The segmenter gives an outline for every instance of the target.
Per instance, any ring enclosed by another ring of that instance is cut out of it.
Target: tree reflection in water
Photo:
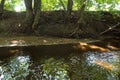
[[[1,60],[0,65],[0,80],[119,80],[118,76],[120,72],[120,55],[120,51],[116,52],[106,52],[102,53],[98,52],[89,52],[78,54],[72,53],[74,54],[67,55],[67,57],[61,56],[63,57],[53,56],[48,56],[50,57],[44,56],[36,58],[28,55],[20,55],[12,57],[3,62]]]
[[[42,62],[41,66],[39,65],[35,67],[32,71],[32,75],[31,80],[70,80],[68,74],[68,72],[67,72],[69,68],[69,66],[65,63],[63,59],[56,59],[52,57],[44,60],[42,60]]]

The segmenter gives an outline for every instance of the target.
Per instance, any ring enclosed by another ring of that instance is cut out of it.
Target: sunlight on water
[[[9,63],[6,63],[0,66],[0,71],[1,77],[0,75],[0,80],[25,80],[26,77],[29,73],[29,69],[27,68],[30,66],[29,61],[30,60],[29,56],[18,56],[16,57],[17,56],[13,57],[10,61],[7,62]]]
[[[117,52],[106,52],[102,53],[98,52],[88,52],[89,55],[87,56],[87,60],[89,63],[89,65],[94,66],[99,66],[99,67],[104,69],[108,71],[110,75],[108,75],[108,79],[109,78],[108,80],[116,80],[118,79],[116,78],[119,74],[120,70],[119,67],[120,69],[120,52],[119,51]]]
[[[33,80],[70,80],[68,74],[67,70],[69,69],[67,64],[64,63],[63,60],[59,59],[61,60],[57,60],[51,57],[52,58],[50,58],[43,60],[42,61],[43,64],[37,66],[32,69],[31,72],[32,75],[30,79]]]
[[[71,53],[66,57],[64,56],[49,56],[45,55],[41,57],[39,56],[34,57],[29,55],[24,55],[22,51],[22,54],[11,57],[2,61],[1,59],[0,64],[0,80],[119,80],[118,76],[120,71],[120,63],[119,65],[120,59],[119,60],[120,55],[120,51],[114,52],[87,52],[79,54]]]
[[[119,62],[119,52],[107,52],[101,53],[95,52],[91,53],[93,52],[88,53],[90,54],[87,58],[88,62],[92,64],[96,64],[102,62],[101,63],[102,65],[102,63],[107,65],[107,63],[113,65],[120,63]],[[98,65],[99,65],[100,64],[98,64]],[[115,66],[114,65],[114,67],[115,67]]]

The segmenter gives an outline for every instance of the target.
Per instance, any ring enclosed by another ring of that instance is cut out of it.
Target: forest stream
[[[72,39],[64,38],[44,37],[40,37],[28,36],[26,37],[16,37],[0,38],[0,52],[1,50],[0,57],[0,80],[120,80],[120,45],[119,38],[98,39],[94,40],[95,39]]]

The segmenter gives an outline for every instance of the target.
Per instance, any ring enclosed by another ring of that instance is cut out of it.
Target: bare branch
[[[118,26],[119,24],[120,26],[120,23],[117,24],[113,26],[109,26],[109,28],[99,34],[101,35],[112,30]]]

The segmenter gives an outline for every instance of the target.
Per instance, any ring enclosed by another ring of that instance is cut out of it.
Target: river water
[[[2,59],[0,62],[0,80],[119,80],[120,72],[120,51],[104,52],[90,52],[90,51],[83,53],[78,54],[73,53],[69,53],[69,55],[59,56],[60,55],[54,56],[46,55],[38,56],[34,56],[26,54],[21,51],[19,55],[12,56],[8,58]]]
[[[0,55],[0,80],[120,80],[120,51],[118,50],[113,50],[118,48],[114,46],[118,45],[119,48],[119,44],[116,44],[113,46],[107,41],[107,48],[109,48],[109,50],[99,46],[102,46],[100,42],[98,47],[94,44],[81,43],[73,45],[69,44],[70,43],[62,44],[64,45],[54,43],[55,45],[52,44],[48,45],[43,45],[44,42],[45,43],[49,42],[51,40],[44,40],[36,38],[35,39],[42,43],[42,45],[34,45],[35,46],[28,45],[28,47],[27,48],[24,40],[16,40],[16,39],[9,41],[10,40],[5,41],[6,42],[7,42],[7,46],[6,44],[2,46],[1,44],[0,49],[1,52]],[[60,39],[52,42],[59,41],[61,44],[61,41],[66,42],[70,41],[65,39]],[[18,47],[16,46],[17,44],[22,45],[22,41],[25,45],[26,46],[20,46]],[[35,42],[32,37],[34,44],[36,44],[39,42]],[[1,43],[5,42],[3,38],[2,41]],[[8,45],[12,45],[13,46],[8,47]],[[119,42],[118,39],[117,42]],[[13,43],[11,44],[10,42],[11,42]]]

